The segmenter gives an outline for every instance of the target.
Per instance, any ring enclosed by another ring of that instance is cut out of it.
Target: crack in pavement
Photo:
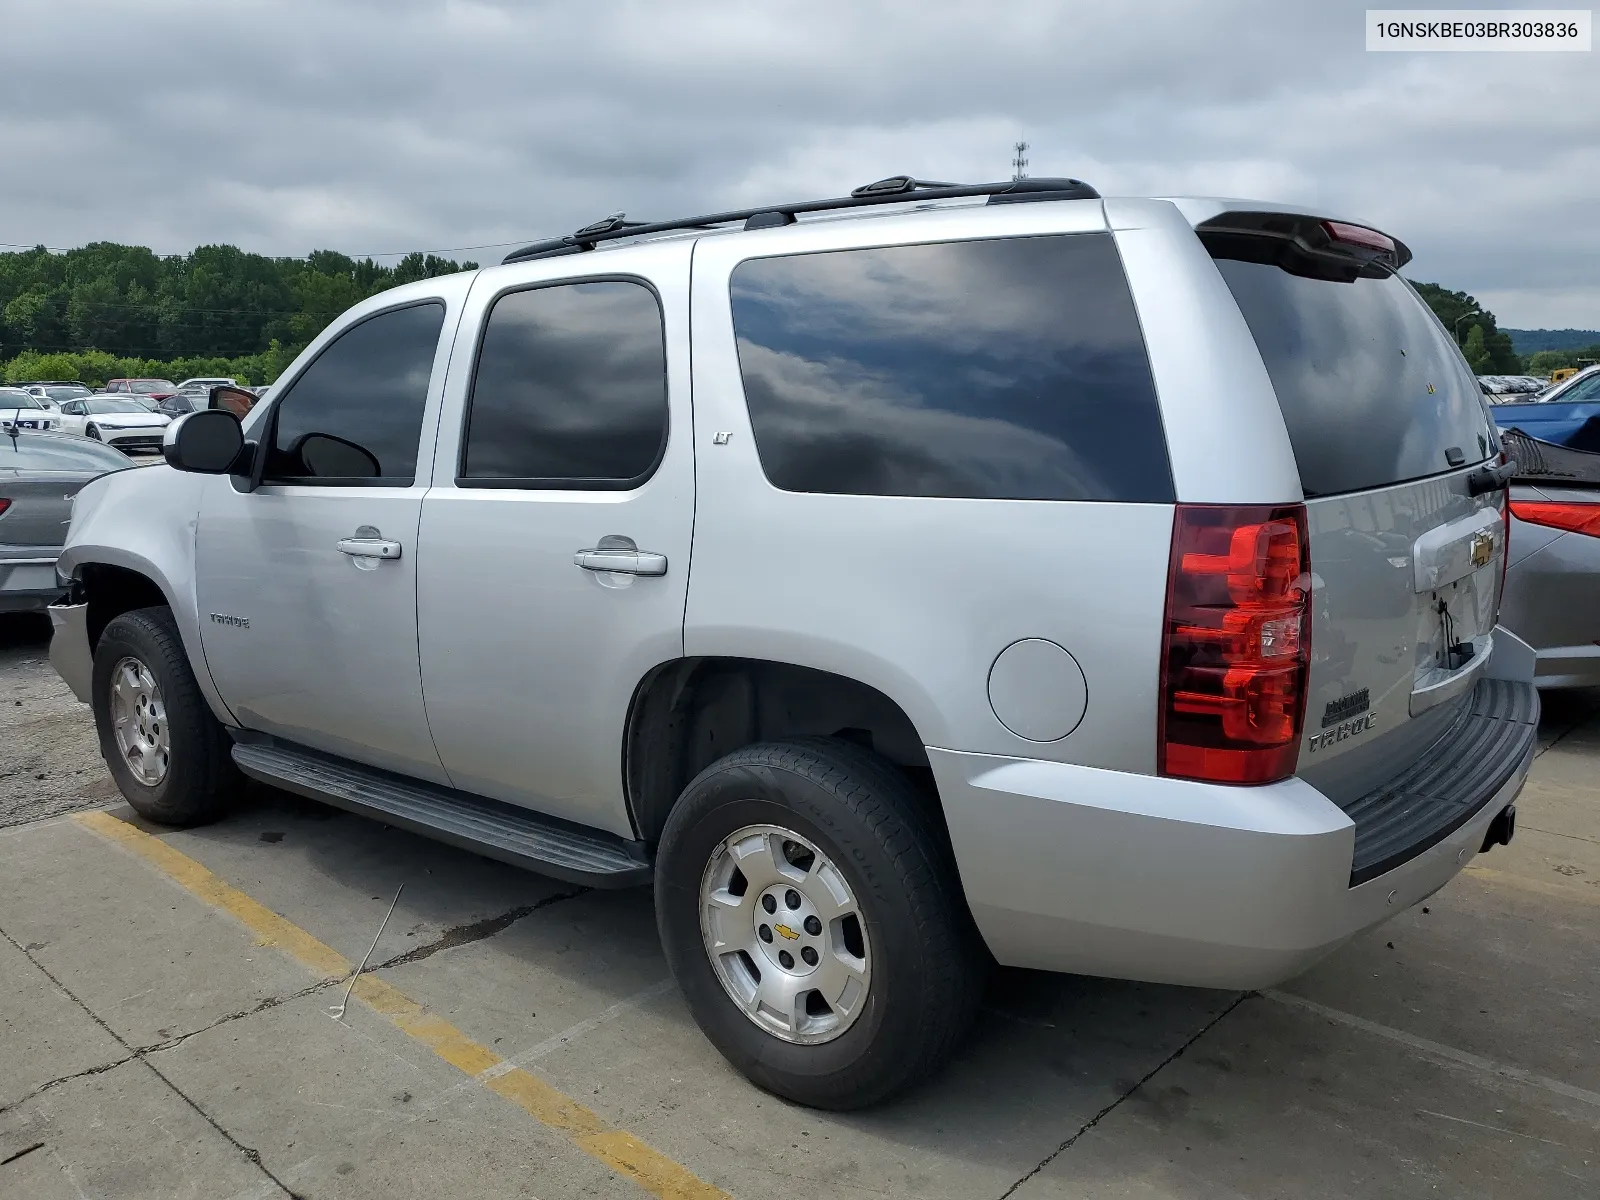
[[[64,994],[129,1054],[120,1062],[79,1074],[94,1074],[136,1059],[158,1077],[170,1090],[258,1169],[291,1200],[306,1200],[303,1196],[291,1189],[266,1166],[258,1150],[244,1145],[181,1089],[150,1060],[145,1052],[133,1047],[89,1006],[4,930],[0,928],[0,936],[26,957]]]
[[[44,1148],[45,1142],[37,1142],[3,1159],[0,1159],[0,1167],[14,1162],[40,1149]]]
[[[1181,1045],[1142,1077],[1127,1091],[1105,1106],[1035,1166],[1006,1189],[997,1200],[1004,1200],[1013,1196],[1019,1189],[1094,1128],[1107,1116],[1169,1065],[1183,1055],[1185,1051],[1224,1019],[1246,1000],[1259,994],[1253,991],[1241,993],[1221,1012],[1207,1022]]]
[[[252,1007],[224,1015],[196,1029],[170,1037],[162,1041],[135,1048],[135,1056],[167,1051],[176,1047],[194,1037],[236,1020],[252,1016],[347,981],[348,976],[344,978],[323,980],[290,994],[264,998]]]
[[[362,974],[418,962],[442,951],[490,938],[532,913],[562,901],[579,897],[594,889],[581,886],[568,891],[552,894],[531,905],[519,906],[499,915],[448,929],[437,939],[425,945],[418,946],[367,968]]]
[[[38,1086],[16,1100],[0,1106],[0,1115],[4,1115],[30,1101],[39,1095],[69,1081],[103,1073],[132,1061],[140,1055],[131,1053],[124,1057],[56,1078]]]

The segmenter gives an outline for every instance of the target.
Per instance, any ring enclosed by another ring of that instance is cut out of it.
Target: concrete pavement
[[[841,1116],[799,1109],[752,1089],[706,1044],[667,981],[647,892],[588,893],[311,804],[263,791],[223,823],[184,833],[143,828],[124,806],[107,813],[134,826],[125,838],[68,814],[0,829],[0,1198],[18,1197],[734,1196],[739,1197],[1225,1197],[1600,1196],[1600,696],[1551,697],[1541,758],[1520,802],[1517,842],[1483,857],[1444,891],[1275,992],[1253,996],[1006,971],[994,980],[978,1027],[951,1069],[923,1090],[883,1110]],[[400,885],[405,885],[357,998],[337,1021],[339,963],[360,962]],[[66,738],[87,713],[56,716]]]

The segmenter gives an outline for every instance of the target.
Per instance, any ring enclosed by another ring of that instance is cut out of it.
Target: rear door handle
[[[374,558],[388,560],[400,559],[402,552],[401,542],[379,538],[349,537],[338,540],[335,549],[344,554],[360,558]]]
[[[667,557],[661,554],[621,548],[594,548],[577,552],[574,557],[575,565],[590,571],[607,572],[644,576],[664,576],[667,572]]]

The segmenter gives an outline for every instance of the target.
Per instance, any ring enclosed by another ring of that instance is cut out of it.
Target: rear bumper
[[[82,703],[90,703],[92,691],[93,655],[87,632],[88,604],[51,604],[48,610],[52,621],[53,631],[49,655],[52,666]]]
[[[1481,848],[1490,822],[1519,794],[1532,759],[1531,750],[1501,787],[1467,820],[1414,858],[1364,883],[1351,887],[1355,824],[1333,803],[1301,779],[1247,789],[1129,775],[1063,764],[930,750],[966,895],[979,928],[997,960],[1010,966],[1218,988],[1264,988],[1296,975],[1354,936],[1423,900],[1448,882]]]
[[[41,611],[62,595],[64,589],[57,580],[55,570],[59,547],[40,547],[38,553],[14,554],[8,552],[0,556],[0,612]]]

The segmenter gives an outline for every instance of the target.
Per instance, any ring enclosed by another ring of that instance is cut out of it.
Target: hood
[[[125,429],[151,427],[163,427],[170,423],[170,418],[158,413],[112,413],[87,416],[86,421],[105,429]]]

